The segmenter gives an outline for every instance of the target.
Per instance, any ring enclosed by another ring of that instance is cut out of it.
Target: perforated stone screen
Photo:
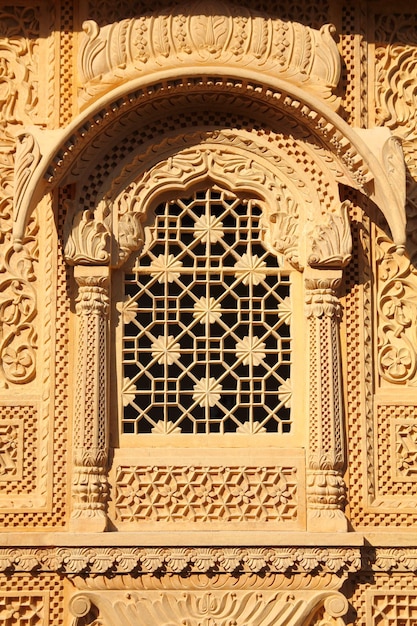
[[[262,242],[262,211],[253,200],[243,200],[214,187],[191,196],[160,204],[155,211],[155,222],[147,234],[147,241],[132,270],[125,274],[125,290],[123,350],[123,398],[124,410],[122,429],[124,433],[251,433],[258,432],[287,433],[291,432],[290,397],[291,340],[290,325],[290,273],[281,269],[277,257],[269,252]]]

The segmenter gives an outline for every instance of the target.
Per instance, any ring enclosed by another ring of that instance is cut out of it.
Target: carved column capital
[[[342,314],[342,310],[339,299],[337,295],[337,291],[340,286],[342,278],[342,270],[329,271],[325,270],[306,270],[305,275],[305,310],[307,318],[315,317],[318,318],[324,316],[329,318],[340,319]]]
[[[76,311],[78,315],[97,315],[106,318],[109,310],[109,299],[108,295],[109,289],[109,283],[108,268],[94,268],[95,272],[94,275],[87,275],[80,273],[79,267],[75,269],[74,276],[79,288],[76,303]],[[102,270],[105,270],[105,275],[100,275]]]

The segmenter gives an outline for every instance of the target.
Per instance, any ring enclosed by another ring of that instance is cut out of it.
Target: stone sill
[[[127,547],[221,547],[252,546],[256,547],[297,546],[331,547],[336,546],[356,547],[365,545],[365,539],[363,533],[345,533],[277,532],[271,531],[267,532],[187,531],[163,532],[120,532],[88,533],[52,532],[20,532],[0,533],[0,547],[35,547],[50,546]],[[412,536],[417,545],[417,535]],[[387,533],[392,542],[394,536]],[[397,543],[397,536],[395,536],[395,545],[402,545]]]

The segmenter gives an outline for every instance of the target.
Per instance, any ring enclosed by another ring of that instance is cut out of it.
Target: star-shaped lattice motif
[[[290,379],[287,379],[279,386],[278,391],[278,396],[279,400],[283,403],[286,408],[291,408],[292,388]]]
[[[212,297],[208,298],[202,296],[194,305],[194,310],[193,317],[197,320],[202,324],[211,324],[219,321],[222,314],[221,304]]]
[[[199,239],[204,243],[210,242],[211,243],[215,243],[221,239],[224,235],[223,228],[223,224],[218,217],[211,215],[210,216],[202,215],[196,220],[194,230],[195,237]]]
[[[181,356],[180,349],[180,345],[173,336],[164,336],[162,335],[155,339],[155,341],[151,344],[152,352],[152,357],[157,359],[158,364],[165,365],[171,365],[178,362]]]
[[[243,284],[248,285],[248,284],[257,285],[266,278],[266,274],[265,270],[266,266],[266,262],[261,259],[256,255],[252,255],[248,253],[244,253],[240,259],[236,263],[234,267],[235,269],[235,277],[242,280]]]
[[[246,336],[236,344],[236,355],[238,359],[242,359],[243,365],[260,366],[266,356],[265,349],[266,344],[259,338],[255,336],[253,337]]]
[[[152,277],[157,278],[158,282],[162,283],[166,282],[171,283],[180,276],[180,274],[183,264],[174,255],[170,254],[168,256],[160,255],[151,262],[150,267],[150,273]]]
[[[221,397],[222,387],[215,378],[212,377],[208,378],[203,378],[194,385],[194,389],[193,400],[201,406],[205,406],[207,404],[211,407],[215,406],[219,402]]]
[[[128,378],[124,378],[122,390],[122,398],[123,406],[127,406],[134,401],[138,391],[134,383]]]

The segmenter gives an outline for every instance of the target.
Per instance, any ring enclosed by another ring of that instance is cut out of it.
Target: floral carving
[[[245,252],[240,259],[236,263],[234,268],[235,270],[235,276],[246,285],[257,285],[266,278],[266,263],[256,255],[253,256]]]
[[[222,315],[222,311],[221,304],[217,301],[213,297],[207,298],[203,296],[194,305],[194,310],[193,317],[201,323],[210,324],[218,322]]]
[[[16,135],[22,132],[23,124],[33,124],[37,117],[38,93],[37,80],[39,45],[37,38],[39,31],[39,7],[10,6],[2,8],[0,52],[0,115],[2,122],[0,131],[0,239],[2,250],[0,261],[0,350],[1,378],[0,385],[21,384],[31,381],[35,375],[36,359],[36,331],[34,325],[36,313],[35,270],[38,253],[35,241],[37,232],[36,217],[32,220],[19,247],[14,246],[11,238],[13,197],[21,193],[39,159],[39,149],[33,137],[24,135],[17,143],[16,171],[14,176],[16,145]]]
[[[221,397],[222,387],[215,378],[212,377],[208,378],[203,378],[194,385],[194,389],[193,400],[201,406],[205,406],[207,404],[211,407],[215,406],[219,402]]]
[[[175,523],[191,523],[202,521],[212,524],[219,522],[223,524],[237,520],[242,522],[259,521],[285,524],[292,528],[298,528],[300,523],[298,519],[299,495],[298,475],[300,468],[291,465],[278,467],[145,467],[120,466],[117,470],[116,507],[117,521],[122,524],[130,523],[141,524],[169,521]]]

